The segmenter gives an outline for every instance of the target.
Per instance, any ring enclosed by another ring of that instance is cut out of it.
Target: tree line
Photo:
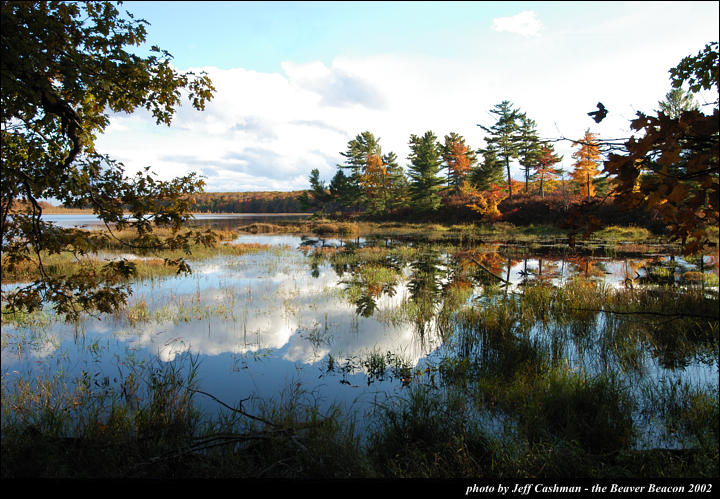
[[[371,131],[364,131],[348,142],[346,151],[339,153],[345,158],[328,185],[320,179],[318,169],[312,170],[309,178],[310,189],[299,197],[302,207],[323,213],[350,212],[376,216],[406,210],[425,215],[436,212],[442,207],[464,206],[482,215],[498,215],[498,205],[505,197],[511,201],[520,194],[542,196],[560,190],[568,190],[568,194],[579,194],[588,198],[607,190],[607,182],[600,178],[600,143],[597,136],[588,129],[583,137],[576,142],[577,151],[573,153],[573,170],[567,172],[558,166],[564,157],[558,155],[552,142],[540,138],[535,121],[505,100],[489,111],[496,116],[496,122],[487,127],[478,124],[487,134],[485,148],[473,149],[462,135],[452,131],[441,140],[430,130],[421,135],[410,134],[408,164],[403,168],[394,152],[383,153],[379,139]],[[511,176],[511,162],[517,160],[524,175],[521,182]]]
[[[303,209],[298,198],[303,191],[278,192],[274,191],[258,191],[256,192],[209,192],[197,193],[193,195],[194,201],[193,211],[207,213],[301,213]]]

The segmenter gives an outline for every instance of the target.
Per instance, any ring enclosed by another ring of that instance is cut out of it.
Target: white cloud
[[[440,138],[453,131],[462,134],[472,148],[484,146],[484,134],[477,124],[490,125],[495,119],[488,111],[501,100],[509,100],[536,121],[542,138],[580,138],[587,127],[604,138],[629,137],[629,123],[637,111],[651,112],[669,89],[668,70],[689,54],[694,54],[704,46],[708,32],[717,32],[711,23],[702,29],[680,25],[655,37],[651,28],[626,39],[628,19],[653,25],[660,13],[641,10],[626,13],[622,23],[606,23],[602,30],[574,25],[571,30],[556,30],[530,44],[479,47],[470,59],[443,58],[420,55],[384,54],[362,57],[337,56],[331,63],[285,61],[279,73],[265,73],[244,69],[188,68],[195,71],[206,69],[218,91],[203,113],[185,105],[179,109],[171,127],[157,126],[146,111],[114,117],[107,133],[98,139],[98,150],[124,163],[129,174],[149,164],[164,179],[196,171],[206,176],[207,191],[291,190],[308,188],[308,173],[315,167],[326,182],[333,176],[349,140],[366,129],[379,137],[384,152],[395,151],[402,166],[407,167],[408,136],[431,130]],[[594,110],[598,100],[610,110],[607,118],[597,125],[586,113]],[[565,156],[562,167],[569,169],[572,163],[570,142],[557,142],[556,149]],[[606,51],[583,52],[579,40],[608,47]],[[499,28],[509,30],[513,24],[500,22]]]
[[[497,18],[493,19],[493,23],[492,28],[496,31],[501,32],[505,31],[518,34],[527,37],[532,37],[538,35],[543,26],[534,11],[523,11],[514,16]]]

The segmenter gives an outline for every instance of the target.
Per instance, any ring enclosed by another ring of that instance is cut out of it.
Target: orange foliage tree
[[[388,172],[380,154],[369,154],[367,160],[364,171],[360,178],[360,183],[364,190],[368,200],[368,211],[375,214],[381,212],[386,209],[387,205],[388,191]]]
[[[508,197],[508,193],[501,187],[496,184],[491,184],[490,189],[485,191],[478,191],[468,192],[467,197],[471,200],[466,206],[489,220],[493,220],[499,218],[501,214],[498,207],[501,201]]]
[[[466,177],[471,168],[471,161],[467,154],[468,152],[468,148],[460,142],[452,142],[450,146],[450,153],[444,158],[446,162],[449,171],[450,183],[454,186],[455,190],[459,190],[461,185],[466,181]]]
[[[595,195],[595,191],[592,179],[599,174],[598,167],[601,154],[599,147],[599,143],[596,135],[587,130],[582,140],[573,142],[573,145],[580,145],[580,149],[572,154],[573,158],[578,159],[574,165],[574,171],[570,174],[578,184],[582,195],[589,198]]]
[[[452,190],[456,195],[461,190],[461,186],[468,180],[468,176],[473,166],[477,161],[475,154],[465,143],[464,138],[455,132],[451,132],[450,134],[445,136],[445,143],[441,146],[442,154],[442,158],[448,171],[448,188]]]

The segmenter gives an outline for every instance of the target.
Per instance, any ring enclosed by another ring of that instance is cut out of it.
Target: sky
[[[671,87],[668,71],[688,55],[696,55],[707,43],[718,40],[719,2],[131,2],[120,7],[149,22],[147,43],[135,51],[142,56],[151,44],[171,52],[177,71],[206,71],[216,87],[215,98],[200,112],[186,103],[178,109],[171,126],[157,125],[147,111],[111,115],[110,125],[96,143],[98,151],[124,163],[128,175],[148,166],[163,180],[196,171],[205,178],[207,192],[256,191],[288,191],[309,188],[309,172],[316,167],[327,183],[336,172],[348,142],[366,129],[379,138],[383,153],[396,152],[401,166],[408,167],[409,137],[432,130],[440,140],[452,131],[461,134],[473,150],[485,146],[485,133],[478,125],[491,126],[496,120],[489,110],[505,99],[536,122],[542,139],[580,139],[587,128],[604,140],[631,136],[630,122],[639,111],[652,114]],[[555,142],[564,169],[572,170],[574,148],[569,140]],[[600,101],[610,112],[599,125],[588,115]],[[717,99],[717,95],[700,95],[700,104]],[[514,166],[512,175],[520,179],[520,169]]]

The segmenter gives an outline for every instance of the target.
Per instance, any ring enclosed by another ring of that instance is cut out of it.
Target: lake
[[[197,227],[214,227],[218,229],[231,229],[239,225],[254,222],[267,222],[292,220],[296,220],[309,217],[309,214],[283,214],[250,213],[246,214],[194,214],[192,219],[187,225]],[[53,223],[59,227],[70,228],[104,228],[104,223],[95,214],[42,214],[42,220]]]
[[[146,363],[175,364],[182,370],[198,364],[198,388],[231,405],[244,400],[243,408],[252,411],[272,399],[296,397],[325,411],[337,404],[356,419],[361,432],[368,428],[378,407],[405,396],[413,382],[442,388],[439,374],[448,359],[487,355],[491,339],[465,336],[461,327],[464,310],[481,311],[498,297],[519,296],[538,282],[561,287],[579,277],[616,289],[653,284],[653,279],[670,279],[674,285],[690,285],[699,265],[676,257],[614,258],[573,255],[525,255],[521,257],[504,247],[461,248],[369,238],[350,239],[251,234],[238,236],[236,243],[268,244],[268,249],[236,257],[220,256],[191,263],[192,275],[155,278],[134,283],[128,306],[123,312],[84,319],[77,324],[67,324],[49,312],[31,324],[4,323],[2,350],[3,384],[25,377],[62,375],[121,392],[128,375]],[[609,317],[594,313],[590,318],[593,330],[581,337],[569,326],[538,323],[518,334],[518,339],[552,352],[552,363],[591,374],[613,369],[631,387],[677,380],[694,387],[718,389],[718,349],[699,347],[677,357],[658,347],[640,343],[623,346],[632,353],[610,348],[602,332]],[[272,215],[198,216],[198,221],[227,227]],[[225,410],[216,400],[197,394],[198,405],[209,418]],[[93,224],[88,216],[52,215],[48,219],[65,226]],[[701,263],[710,287],[717,287],[717,260],[707,256]],[[656,445],[658,437],[647,427],[637,447]]]

